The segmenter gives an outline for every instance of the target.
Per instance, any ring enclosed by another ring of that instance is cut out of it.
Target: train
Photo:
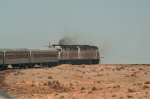
[[[99,50],[97,46],[89,45],[61,45],[53,44],[55,45],[51,45],[51,47],[47,49],[25,49],[27,48],[19,49],[0,49],[0,69],[7,69],[9,65],[14,68],[24,68],[29,67],[27,68],[34,67],[35,65],[39,65],[43,67],[46,66],[50,67],[52,66],[56,66],[62,64],[71,64],[75,65],[86,64],[99,64],[100,60],[100,54]]]

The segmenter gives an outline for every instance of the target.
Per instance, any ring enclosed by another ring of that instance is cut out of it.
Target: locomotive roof
[[[31,49],[31,51],[32,51],[35,52],[33,51],[44,52],[57,52],[57,50],[53,48],[49,48],[45,49]]]
[[[82,49],[87,48],[98,49],[98,47],[97,46],[89,45],[59,45],[55,44],[51,46],[59,46],[63,48],[75,48],[80,47],[81,49],[84,48]]]
[[[29,49],[23,48],[14,49],[10,49],[6,48],[8,49],[0,49],[0,53],[1,52],[7,51],[6,52],[12,51],[19,52],[17,51],[21,52],[25,52],[30,50]]]
[[[29,52],[30,50],[33,51],[39,51],[40,52],[45,51],[49,52],[50,51],[54,51],[52,52],[56,51],[58,51],[53,48],[41,49],[32,49],[22,48],[18,48],[16,49],[0,49],[0,52],[5,52],[3,51],[8,52],[12,51],[15,52]]]

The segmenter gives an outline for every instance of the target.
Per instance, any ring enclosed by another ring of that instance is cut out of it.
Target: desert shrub
[[[150,81],[146,81],[145,84],[150,84]]]
[[[47,83],[44,83],[43,86],[47,86]]]
[[[80,75],[76,75],[76,77],[82,78],[84,77]]]
[[[145,94],[148,94],[148,92],[145,92]]]
[[[126,68],[122,66],[123,67],[116,67],[116,70],[119,71],[124,70]]]
[[[116,97],[116,95],[112,95],[112,97]]]
[[[123,97],[118,98],[121,99],[123,99]]]
[[[22,82],[21,80],[21,83],[25,83],[24,79]]]
[[[110,87],[110,86],[106,88],[108,89],[112,87]]]
[[[60,85],[59,81],[57,80],[55,83],[58,85]]]
[[[120,88],[120,85],[116,85],[112,88]]]
[[[132,89],[128,89],[128,92],[134,92],[136,91]]]
[[[47,85],[51,87],[52,84],[51,81],[48,81]],[[46,84],[45,83],[45,85],[46,85]]]
[[[73,86],[72,82],[71,84],[70,82],[70,87]]]
[[[85,65],[80,66],[83,68],[85,68]]]
[[[140,64],[130,64],[134,66],[138,65]]]
[[[130,69],[133,71],[135,71],[135,69]]]
[[[30,85],[33,87],[37,86],[33,83]]]
[[[110,69],[112,68],[106,67],[104,68],[106,69]]]
[[[90,94],[94,92],[90,91],[87,93]]]
[[[81,90],[85,90],[86,88],[85,87],[81,87]]]
[[[139,68],[139,70],[143,70],[143,68]]]
[[[19,75],[24,74],[23,72],[19,71],[18,71],[14,73],[15,76]]]
[[[136,72],[135,72],[130,75],[130,76],[135,77],[136,77]]]
[[[74,89],[73,85],[74,84],[70,83],[70,88],[73,89]]]
[[[48,76],[48,79],[53,79],[52,76]]]
[[[66,97],[63,96],[60,97],[61,99]]]
[[[84,71],[81,73],[85,74],[87,72]]]
[[[137,85],[142,85],[142,83],[138,83]]]
[[[92,91],[96,91],[98,89],[95,87],[96,86],[92,87]]]
[[[101,74],[97,74],[97,76],[104,76]]]
[[[129,98],[133,98],[134,97],[130,95],[126,96]]]
[[[145,85],[141,88],[146,89],[150,88],[148,87],[150,86]]]
[[[143,73],[146,74],[147,74],[147,72]]]
[[[58,92],[65,92],[70,91],[70,89],[66,87],[64,87],[61,83],[60,85],[59,81],[54,81],[52,82],[50,81],[47,83],[49,87],[54,89]]]

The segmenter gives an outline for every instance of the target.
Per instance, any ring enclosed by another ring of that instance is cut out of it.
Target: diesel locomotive
[[[76,65],[83,64],[99,64],[100,58],[100,54],[97,46],[83,45],[53,45],[48,49],[0,49],[0,69],[7,69],[10,64],[13,68],[18,67],[20,68],[33,67],[36,65],[45,66],[55,66],[61,64],[78,64]]]

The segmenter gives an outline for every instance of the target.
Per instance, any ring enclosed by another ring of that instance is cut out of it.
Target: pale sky
[[[149,46],[150,40],[150,0],[0,0],[0,48],[44,48],[49,42],[56,43],[64,36],[68,35],[82,43],[90,44],[92,45],[96,45],[100,48],[101,55],[105,57],[101,62],[107,64],[113,63],[111,64],[118,63],[122,63],[130,64],[128,63],[146,64],[150,64],[150,44]]]

